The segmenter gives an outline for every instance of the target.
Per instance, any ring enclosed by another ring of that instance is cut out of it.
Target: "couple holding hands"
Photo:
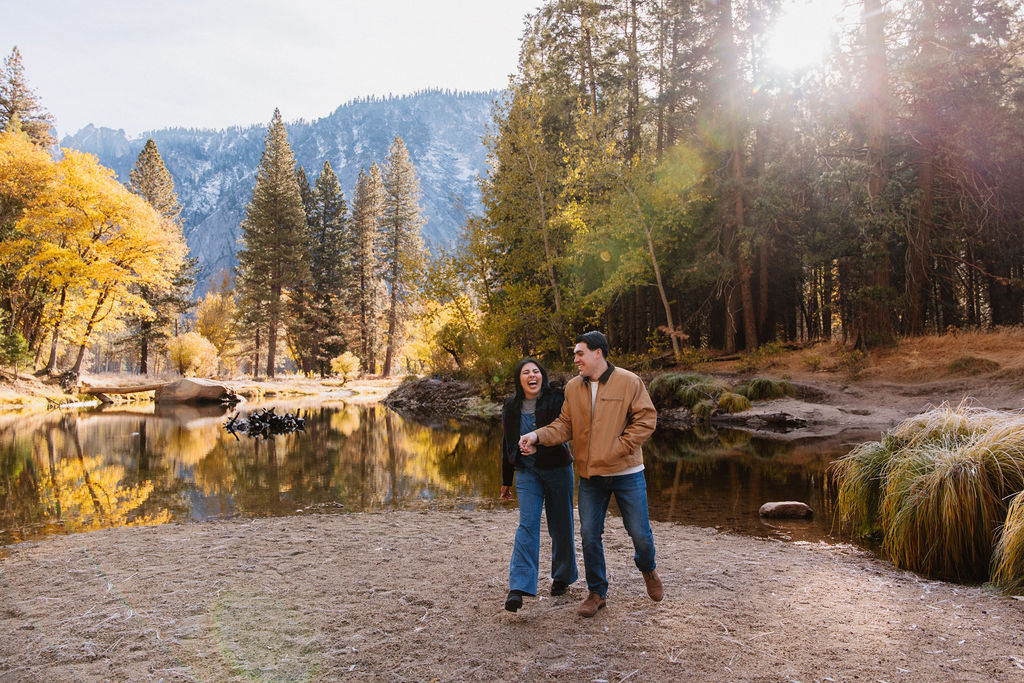
[[[607,508],[613,493],[635,550],[634,561],[645,581],[647,593],[655,602],[663,598],[663,586],[656,570],[654,542],[649,520],[641,444],[655,431],[656,411],[642,381],[632,373],[608,363],[608,341],[602,333],[593,330],[576,337],[573,357],[579,372],[561,391],[549,386],[545,369],[535,359],[525,359],[517,365],[515,394],[506,401],[502,413],[502,498],[509,501],[514,477],[521,511],[510,566],[506,610],[517,612],[525,595],[536,595],[538,587],[541,509],[546,510],[548,530],[552,541],[551,596],[563,595],[578,576],[575,554],[573,520],[573,457],[565,442],[572,440],[579,480],[578,503],[588,596],[576,611],[582,617],[592,617],[605,606],[608,585],[602,539]]]

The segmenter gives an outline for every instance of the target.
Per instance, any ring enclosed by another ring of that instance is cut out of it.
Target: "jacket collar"
[[[607,367],[605,371],[598,379],[598,383],[606,383],[615,369],[615,366],[608,362],[607,363]],[[583,377],[583,382],[588,383],[592,380],[589,376],[587,377]]]

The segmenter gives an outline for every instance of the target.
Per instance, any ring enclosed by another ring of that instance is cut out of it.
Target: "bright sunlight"
[[[769,31],[767,38],[766,52],[768,60],[774,67],[789,71],[810,68],[820,63],[826,55],[831,39],[837,28],[837,15],[839,3],[835,0],[795,0],[789,3],[776,23]]]

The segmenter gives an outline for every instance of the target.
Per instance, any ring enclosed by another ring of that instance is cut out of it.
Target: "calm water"
[[[500,486],[499,423],[459,425],[454,422],[426,425],[380,407],[310,402],[275,402],[277,412],[302,410],[307,431],[266,441],[228,435],[222,426],[230,413],[221,408],[155,407],[39,414],[8,418],[0,424],[0,545],[46,535],[141,523],[388,509],[497,507]],[[753,534],[807,540],[829,538],[831,516],[824,480],[827,464],[849,450],[849,444],[818,442],[785,443],[752,438],[739,432],[666,430],[657,432],[645,448],[651,517]],[[764,523],[757,515],[758,506],[769,500],[804,500],[817,512],[812,520]]]

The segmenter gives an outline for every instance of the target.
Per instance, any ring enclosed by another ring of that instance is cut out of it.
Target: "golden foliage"
[[[196,332],[190,332],[173,337],[167,342],[166,351],[169,361],[182,375],[210,376],[216,372],[218,361],[217,349],[208,339]]]
[[[111,527],[153,525],[167,523],[170,519],[170,510],[163,509],[151,514],[138,516],[132,515],[149,497],[154,488],[152,482],[146,481],[134,486],[121,485],[126,473],[122,465],[104,464],[100,456],[83,456],[62,460],[56,465],[51,478],[44,482],[40,492],[42,503],[59,519],[69,532],[79,532]]]
[[[63,324],[62,334],[73,343],[87,344],[91,336],[102,331],[120,329],[127,318],[153,316],[150,305],[136,293],[138,285],[161,291],[170,288],[172,276],[182,262],[186,249],[179,228],[118,182],[112,171],[100,165],[94,156],[65,148],[61,160],[54,161],[15,133],[1,133],[0,138],[0,209],[16,219],[14,233],[0,245],[0,263],[15,275],[11,290],[28,289],[31,282],[67,296],[53,296],[46,311],[48,321]]]

